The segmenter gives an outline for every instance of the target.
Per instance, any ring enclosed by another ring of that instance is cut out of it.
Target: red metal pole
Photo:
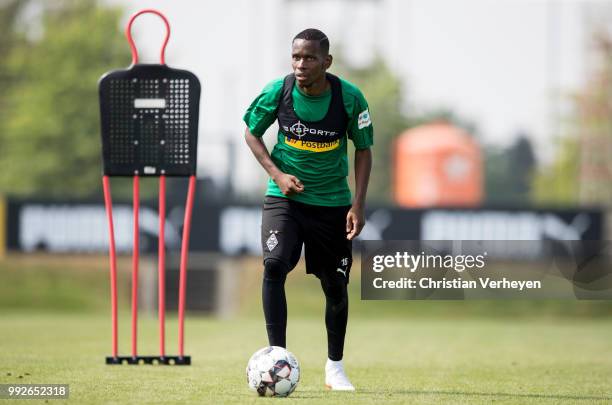
[[[118,355],[118,347],[117,343],[118,339],[117,312],[117,286],[116,275],[117,271],[116,258],[116,252],[114,234],[111,193],[110,184],[108,176],[104,175],[103,178],[103,186],[105,206],[109,228],[109,248],[110,270],[111,298],[112,335],[112,356],[116,358]]]
[[[132,343],[132,357],[137,357],[137,329],[138,307],[138,283],[139,261],[139,176],[135,175],[133,179],[133,244],[132,267]]]
[[[166,202],[165,198],[166,190],[166,180],[165,175],[160,175],[159,192],[159,228],[158,251],[158,303],[159,321],[160,343],[160,356],[165,356],[165,230]]]
[[[179,292],[179,356],[183,358],[184,352],[184,316],[185,306],[186,284],[186,274],[188,258],[190,230],[191,226],[193,204],[195,188],[195,176],[191,175],[189,179],[189,185],[184,218],[181,254],[180,269]]]
[[[164,15],[160,12],[156,10],[152,9],[144,9],[132,15],[130,19],[126,28],[126,35],[131,49],[132,57],[132,64],[137,64],[139,61],[138,52],[132,37],[131,28],[136,18],[145,13],[150,13],[158,15],[163,21],[166,29],[166,33],[160,54],[160,63],[165,65],[165,51],[167,44],[169,40],[170,32],[170,26],[168,21]]]

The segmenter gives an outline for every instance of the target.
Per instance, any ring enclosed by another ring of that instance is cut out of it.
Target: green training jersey
[[[272,179],[268,180],[267,196],[285,197],[306,204],[324,206],[339,206],[351,204],[351,195],[347,179],[348,173],[347,140],[351,139],[356,149],[367,149],[373,144],[373,129],[366,99],[356,86],[340,78],[343,102],[348,118],[347,133],[336,142],[319,144],[290,140],[280,130],[277,135],[277,142],[271,153],[271,159],[282,172],[296,176],[304,184],[304,191],[300,193],[293,193],[288,196],[283,195],[280,189]],[[260,138],[277,118],[277,114],[284,81],[283,77],[270,82],[248,108],[243,118],[251,133]],[[293,104],[295,113],[299,119],[312,122],[322,120],[326,115],[332,99],[331,88],[319,96],[310,96],[303,93],[295,83],[292,92]]]

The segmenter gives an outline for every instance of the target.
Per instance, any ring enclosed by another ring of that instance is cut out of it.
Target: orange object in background
[[[410,129],[401,134],[395,142],[394,159],[394,200],[400,206],[413,208],[432,207],[473,207],[481,204],[483,197],[483,165],[480,147],[467,132],[446,122],[435,122]]]

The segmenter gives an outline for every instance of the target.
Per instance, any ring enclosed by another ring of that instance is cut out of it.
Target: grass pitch
[[[19,255],[0,261],[0,383],[70,383],[70,400],[48,403],[114,404],[244,404],[277,401],[305,404],[507,404],[612,403],[612,303],[564,301],[414,301],[382,302],[360,301],[358,270],[350,277],[350,311],[345,356],[347,372],[358,390],[354,393],[325,391],[323,369],[326,357],[323,296],[316,278],[305,276],[301,265],[288,278],[287,292],[289,312],[288,347],[300,359],[301,379],[296,391],[287,399],[259,398],[247,388],[245,366],[251,354],[267,343],[261,307],[259,258],[237,263],[241,269],[240,310],[235,318],[224,320],[187,315],[185,351],[192,357],[193,366],[108,366],[103,363],[111,349],[107,258]],[[119,290],[120,320],[119,330],[120,354],[129,354],[130,337],[129,288],[129,258],[120,258]],[[139,325],[139,354],[158,354],[157,322],[153,315],[141,314]],[[169,311],[166,332],[166,353],[176,354],[177,323]],[[18,403],[44,403],[40,399]]]
[[[415,403],[424,404],[455,403],[483,404],[568,403],[612,403],[612,323],[608,320],[576,320],[558,319],[536,320],[504,319],[420,319],[400,318],[350,319],[345,360],[349,375],[357,388],[356,393],[330,392],[324,389],[325,334],[322,320],[303,317],[289,320],[288,344],[301,363],[301,381],[293,395],[281,401],[314,404],[370,404],[374,403],[397,404]],[[186,352],[192,356],[193,366],[106,366],[103,358],[110,353],[110,322],[107,314],[12,312],[0,314],[0,383],[70,383],[70,402],[81,404],[114,403],[156,403],[231,404],[264,403],[278,399],[259,398],[246,387],[245,364],[251,354],[266,343],[263,321],[251,318],[222,321],[208,318],[188,318],[186,325]],[[154,318],[141,318],[140,345],[142,354],[157,354],[157,325]],[[124,312],[120,326],[120,351],[127,355],[129,348],[129,314]],[[176,319],[170,319],[167,326],[167,354],[176,354]]]

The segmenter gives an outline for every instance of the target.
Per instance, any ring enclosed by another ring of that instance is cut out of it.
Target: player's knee
[[[338,312],[345,308],[348,304],[348,300],[347,283],[343,281],[323,279],[321,281],[321,285],[327,300],[334,307],[334,312]]]
[[[264,267],[264,279],[268,281],[284,282],[286,278],[288,271],[288,266],[280,260],[273,258],[269,258],[265,260]]]

